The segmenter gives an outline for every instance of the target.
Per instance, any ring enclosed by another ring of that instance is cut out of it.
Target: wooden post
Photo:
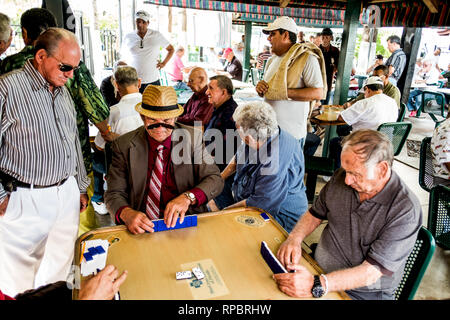
[[[246,21],[245,24],[245,40],[244,59],[244,63],[243,61],[244,68],[250,71],[250,54],[251,42],[252,26],[252,22],[250,21]]]

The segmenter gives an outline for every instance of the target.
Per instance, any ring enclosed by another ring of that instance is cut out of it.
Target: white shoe
[[[104,203],[102,202],[91,202],[92,205],[94,209],[97,213],[101,215],[105,215],[109,213],[108,212]]]

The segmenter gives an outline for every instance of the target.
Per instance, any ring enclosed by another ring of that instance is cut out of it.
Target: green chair
[[[256,86],[259,80],[258,75],[258,69],[254,68],[251,68],[251,73],[252,83],[255,87]]]
[[[248,83],[249,75],[249,70],[244,68],[243,70],[242,81],[246,83],[247,81]]]
[[[429,208],[428,217],[428,229],[434,237],[436,239],[436,243],[441,247],[447,250],[450,250],[450,188],[446,186],[442,185],[437,185],[432,188],[430,194]]]
[[[422,141],[420,149],[419,177],[419,184],[425,191],[430,192],[433,187],[437,184],[435,181],[434,170],[432,158],[431,145],[430,147],[431,141],[431,137],[425,137]]]
[[[396,300],[413,300],[422,279],[435,251],[435,241],[431,233],[425,228],[421,227],[418,233],[418,236],[413,249],[409,255],[404,269],[403,276],[394,294]]]
[[[163,70],[159,70],[160,78],[161,87],[162,86],[168,86],[168,84],[167,73]]]
[[[397,120],[397,122],[402,122],[404,119],[406,112],[406,106],[403,102],[402,104],[401,102],[399,112]]]
[[[421,112],[427,113],[432,119],[435,123],[435,128],[444,120],[446,116],[445,103],[445,94],[437,92],[424,90],[421,94],[421,106],[417,112],[416,117],[420,116]],[[444,118],[442,119],[438,119],[437,116]]]
[[[317,178],[318,175],[327,176],[332,176],[336,170],[334,160],[330,158],[313,156],[305,156],[305,173],[307,173],[306,182],[306,193],[308,201],[311,202],[314,200]]]
[[[384,123],[379,126],[377,130],[385,134],[389,138],[393,145],[394,155],[395,156],[399,155],[412,128],[412,123],[408,122],[392,122],[390,123]]]

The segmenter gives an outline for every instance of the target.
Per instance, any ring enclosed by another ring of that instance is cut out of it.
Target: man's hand
[[[114,296],[119,290],[119,288],[124,281],[127,277],[128,272],[126,270],[118,277],[119,273],[117,268],[112,265],[108,265],[96,275],[88,280],[82,282],[81,287],[79,293],[79,300],[112,300]]]
[[[166,64],[164,62],[158,61],[157,65],[156,65],[158,69],[160,69],[164,68]]]
[[[301,241],[299,241],[290,235],[282,244],[279,249],[277,253],[277,257],[282,264],[290,270],[288,266],[292,264],[296,264],[299,262],[302,255]]]
[[[296,270],[296,273],[286,273],[274,274],[273,277],[277,284],[280,290],[290,296],[303,298],[308,297],[312,297],[311,289],[312,289],[314,281],[313,275],[303,266],[296,264],[289,265],[291,270]]]
[[[80,194],[80,213],[86,210],[88,206],[89,199],[87,194]]]
[[[121,213],[120,217],[127,227],[129,231],[133,234],[138,234],[145,233],[146,231],[151,233],[154,232],[154,225],[152,221],[143,213],[139,211],[134,210],[130,208],[124,208]]]
[[[116,138],[120,136],[119,134],[109,131],[109,132],[105,134],[101,133],[102,138],[107,142],[111,142],[116,139]]]
[[[263,80],[262,80],[258,82],[256,86],[256,90],[259,96],[262,97],[263,97],[268,90],[269,88],[268,83]]]
[[[3,201],[4,202],[0,203],[0,216],[3,216],[6,212],[9,200],[10,195],[7,195]]]
[[[220,211],[220,210],[217,206],[214,200],[212,199],[208,202],[207,206],[208,205],[211,210],[211,211],[215,212],[213,211]]]
[[[170,201],[166,206],[164,213],[164,221],[167,227],[175,227],[178,217],[180,217],[180,223],[183,223],[185,214],[187,211],[191,203],[189,199],[183,194],[182,194]]]

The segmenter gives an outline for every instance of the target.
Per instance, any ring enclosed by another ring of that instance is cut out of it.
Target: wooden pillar
[[[245,44],[244,55],[243,68],[250,70],[250,54],[251,42],[252,26],[252,22],[250,21],[246,21],[245,24]]]
[[[408,99],[411,85],[414,75],[415,65],[420,47],[422,28],[404,28],[402,37],[402,41],[401,46],[407,57],[407,61],[404,72],[399,80],[397,85],[401,93],[401,102],[406,103]]]

